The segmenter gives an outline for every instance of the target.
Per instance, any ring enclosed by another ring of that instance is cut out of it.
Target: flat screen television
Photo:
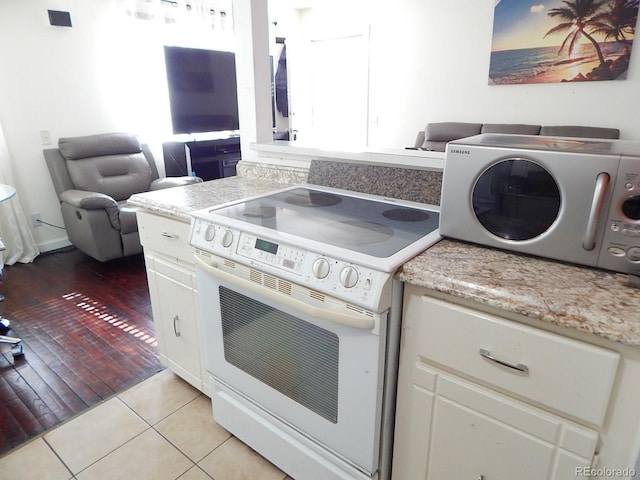
[[[225,131],[234,131],[239,129],[236,74],[234,53],[228,52],[170,46],[165,46],[164,50],[173,130],[173,134],[186,134]]]

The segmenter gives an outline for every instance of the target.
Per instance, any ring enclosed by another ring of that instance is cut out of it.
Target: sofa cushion
[[[454,140],[479,134],[481,132],[482,124],[478,123],[450,122],[439,122],[437,123],[429,123],[425,129],[425,139],[422,147],[428,150],[441,151],[445,150],[447,142]]]
[[[511,134],[530,135],[536,135],[540,134],[541,126],[539,125],[519,124],[484,124],[481,129],[481,133]]]
[[[543,126],[540,131],[540,135],[549,136],[572,137],[596,138],[609,139],[620,139],[620,129],[595,127],[575,126]]]
[[[102,193],[111,196],[117,201],[126,200],[133,194],[148,191],[152,180],[152,175],[147,161],[142,153],[122,155],[111,155],[85,158],[78,160],[67,160],[67,168],[71,179],[76,189]]]
[[[137,221],[136,217],[137,207],[124,202],[119,203],[119,213],[120,233],[123,235],[134,232],[138,231]]]
[[[121,154],[138,153],[142,152],[140,142],[136,136],[128,133],[109,133],[67,138],[60,138],[58,144],[61,154],[68,160],[74,160],[105,155],[114,155]]]

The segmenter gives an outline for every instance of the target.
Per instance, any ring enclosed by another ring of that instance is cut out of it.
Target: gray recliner
[[[110,133],[78,137],[60,138],[57,149],[44,149],[43,153],[61,206],[61,212],[70,242],[86,254],[100,261],[104,261],[140,253],[142,249],[139,238],[136,216],[136,207],[126,202],[131,195],[147,191],[202,182],[199,177],[173,177],[160,179],[154,159],[147,145],[141,144],[136,136],[126,133]]]

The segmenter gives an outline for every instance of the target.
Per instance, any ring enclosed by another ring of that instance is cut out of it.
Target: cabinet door
[[[159,342],[161,353],[166,359],[167,366],[174,372],[200,390],[203,390],[201,367],[201,340],[198,317],[196,291],[191,284],[178,281],[178,278],[187,279],[190,283],[194,284],[193,274],[179,270],[166,264],[160,260],[154,258],[153,269],[148,270],[150,288],[153,292],[152,297],[152,306],[156,329],[162,332],[159,336]],[[171,275],[166,274],[170,271]]]
[[[488,480],[558,480],[575,477],[576,468],[589,467],[597,442],[596,432],[510,398],[425,365],[419,362],[413,364],[412,385],[399,385],[398,412],[393,472],[394,480],[412,479],[439,480],[481,479]]]
[[[496,419],[464,407],[456,402],[442,398],[435,398],[433,436],[427,479],[454,480],[462,479],[509,480],[539,480],[549,478],[554,451],[553,446],[545,443]]]

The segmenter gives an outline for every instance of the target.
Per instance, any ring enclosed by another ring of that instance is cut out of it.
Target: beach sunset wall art
[[[639,0],[548,0],[544,1],[508,0],[496,0],[489,74],[489,83],[494,85],[619,80],[626,78],[636,28]]]

